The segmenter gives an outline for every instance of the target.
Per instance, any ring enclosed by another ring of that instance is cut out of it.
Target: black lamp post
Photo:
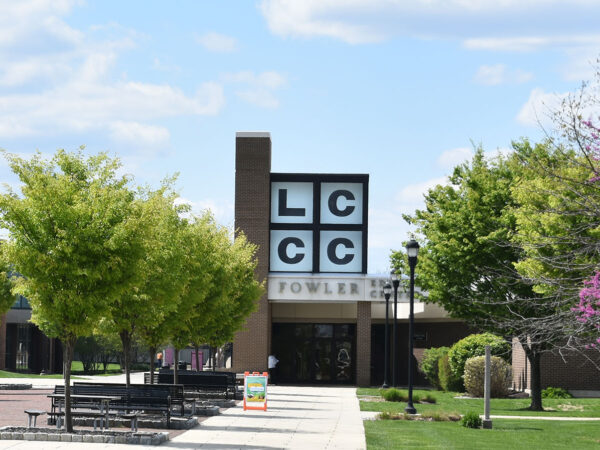
[[[396,375],[397,361],[397,353],[396,349],[397,337],[397,301],[398,295],[399,279],[395,271],[393,269],[391,272],[391,278],[394,291],[394,315],[393,330],[392,353],[392,381],[393,387],[397,387],[397,379]]]
[[[413,238],[406,244],[406,248],[410,270],[410,301],[409,324],[409,342],[408,365],[408,402],[404,412],[410,414],[416,414],[416,410],[413,405],[413,371],[412,367],[413,351],[414,329],[414,270],[417,263],[419,245]]]
[[[384,354],[384,380],[382,388],[386,389],[389,387],[388,382],[388,369],[389,355],[388,346],[389,336],[388,327],[389,305],[389,301],[391,294],[392,288],[388,281],[383,288],[384,296],[386,301],[385,324]]]

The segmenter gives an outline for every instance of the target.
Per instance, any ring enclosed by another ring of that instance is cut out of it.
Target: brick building
[[[600,390],[600,354],[596,349],[583,352],[569,351],[556,351],[543,353],[541,359],[541,385],[542,389],[549,387],[559,387],[569,390],[574,396],[592,396],[597,397]],[[513,386],[515,390],[530,392],[531,384],[531,368],[521,344],[513,338],[512,362],[513,372]]]
[[[11,309],[5,314],[0,317],[0,369],[30,373],[39,373],[43,371],[49,373],[62,372],[62,347],[58,340],[49,338],[35,325],[30,322],[31,314],[31,308],[26,298],[19,295]]]
[[[271,172],[271,141],[269,132],[241,132],[236,134],[235,183],[235,228],[243,231],[251,242],[259,245],[257,277],[266,280],[267,292],[260,300],[258,310],[250,316],[244,329],[234,337],[232,367],[236,371],[265,371],[269,354],[275,355],[279,360],[274,377],[281,382],[306,383],[346,383],[364,386],[381,384],[383,380],[385,304],[382,288],[387,276],[367,274],[368,222],[368,174],[299,174]],[[470,333],[462,322],[449,319],[440,307],[416,303],[415,308],[415,358],[419,358],[425,348],[450,345]],[[397,383],[402,384],[407,381],[408,333],[408,295],[400,291],[398,300]],[[425,382],[415,370],[414,378],[418,384]],[[393,319],[392,300],[389,313]]]

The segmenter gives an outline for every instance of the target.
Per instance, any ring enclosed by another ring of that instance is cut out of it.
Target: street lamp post
[[[412,367],[413,353],[414,327],[414,270],[417,263],[419,245],[413,238],[406,244],[406,248],[410,270],[410,301],[409,324],[409,342],[408,365],[408,402],[404,412],[410,414],[416,414],[416,410],[413,405],[413,371]]]
[[[389,356],[388,346],[389,336],[388,326],[389,308],[389,301],[391,294],[392,288],[388,281],[383,288],[384,296],[386,301],[385,324],[384,352],[384,380],[382,388],[386,389],[389,387],[388,382],[388,376],[389,368],[388,370]]]
[[[394,291],[394,315],[393,330],[392,353],[392,381],[393,387],[397,387],[397,379],[396,375],[397,361],[397,353],[396,349],[397,337],[397,301],[398,295],[399,279],[395,271],[393,269],[391,273],[391,278]]]

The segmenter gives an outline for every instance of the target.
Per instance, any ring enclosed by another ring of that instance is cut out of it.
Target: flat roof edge
[[[270,138],[270,132],[258,131],[243,131],[239,132],[236,132],[236,138]]]

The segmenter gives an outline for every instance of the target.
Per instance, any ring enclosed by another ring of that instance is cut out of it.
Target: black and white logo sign
[[[274,272],[321,272],[366,273],[367,209],[368,175],[317,175],[271,174],[271,202],[270,270]]]

